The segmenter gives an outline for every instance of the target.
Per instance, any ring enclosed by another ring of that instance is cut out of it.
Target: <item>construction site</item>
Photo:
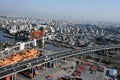
[[[109,77],[109,73],[106,72],[110,69],[108,68],[107,68],[105,64],[99,63],[89,59],[84,59],[84,57],[82,56],[72,56],[70,57],[62,58],[58,60],[55,60],[34,66],[32,66],[32,63],[29,63],[25,65],[26,69],[15,74],[16,75],[7,76],[0,80],[114,80],[111,78],[114,78],[116,76],[117,72],[110,75]],[[47,51],[41,51],[34,48],[26,49],[22,50],[17,53],[15,53],[8,57],[4,58],[0,60],[0,67],[9,66],[7,65],[12,65],[12,66],[16,65],[20,66],[20,64],[15,64],[17,63],[36,59],[40,57],[45,57],[44,61],[49,61],[49,57],[46,56],[49,55],[57,53],[55,52],[60,52],[62,50],[73,50],[70,48],[64,48],[63,45],[60,49],[60,47],[48,44],[45,45],[47,46],[42,47]],[[14,70],[13,68],[13,71],[16,71],[16,69]],[[52,48],[53,46],[53,50]],[[5,71],[5,68],[4,69]]]
[[[72,57],[70,58],[65,59],[67,60],[62,59],[60,60],[56,63],[55,61],[47,63],[43,65],[39,65],[16,74],[16,80],[113,80],[112,77],[111,78],[107,72],[107,70],[110,70],[105,66],[103,65],[105,64],[100,64],[96,62],[90,60],[84,61],[84,60]],[[11,79],[7,79],[10,77],[6,77],[6,80],[10,80]],[[113,76],[117,73],[115,73],[111,76]],[[29,67],[28,65],[27,67]],[[3,78],[2,80],[4,80]]]

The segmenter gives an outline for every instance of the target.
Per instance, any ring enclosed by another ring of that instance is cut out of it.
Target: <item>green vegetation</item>
[[[98,44],[109,43],[109,42],[115,44],[120,44],[120,41],[115,39],[105,38],[102,36],[98,37],[96,39],[96,44]]]
[[[0,47],[4,46],[2,45],[4,44],[0,42]]]

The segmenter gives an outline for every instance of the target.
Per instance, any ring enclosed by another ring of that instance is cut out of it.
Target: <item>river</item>
[[[4,32],[2,31],[0,31],[0,42],[10,41],[14,39],[12,39],[7,37],[4,37]]]

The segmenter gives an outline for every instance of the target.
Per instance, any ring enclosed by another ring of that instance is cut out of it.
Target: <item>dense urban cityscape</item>
[[[71,51],[72,49],[76,50],[83,49],[86,47],[93,47],[101,45],[107,46],[108,45],[113,45],[120,44],[120,24],[118,23],[98,22],[88,22],[83,21],[79,22],[75,21],[52,20],[42,19],[38,18],[26,17],[14,17],[0,16],[0,23],[1,41],[0,45],[1,49],[1,51],[5,49],[6,51],[0,54],[9,54],[5,52],[7,51],[7,49],[11,48],[16,45],[19,44],[21,44],[31,40],[32,40],[33,35],[31,38],[32,33],[37,31],[38,30],[42,31],[44,30],[44,37],[45,42],[42,46],[38,41],[41,40],[40,36],[43,36],[43,35],[39,34],[37,34],[37,38],[36,39],[38,40],[36,44],[32,45],[31,44],[25,48],[25,47],[22,49],[21,48],[20,46],[20,50],[26,49],[25,50],[34,48],[35,49],[41,48],[41,49],[45,50],[46,53],[44,53],[45,56],[49,54],[49,55],[60,51],[62,55],[63,54],[61,51],[61,50],[65,51],[65,48]],[[118,76],[119,78],[119,74],[120,66],[119,68],[120,63],[119,59],[120,55],[119,56],[119,51],[115,52],[116,50],[120,50],[115,48],[112,49],[102,50],[101,51],[89,52],[86,53],[86,56],[83,57],[80,55],[73,60],[73,57],[68,59],[64,61],[64,57],[56,63],[61,65],[61,68],[60,65],[58,66],[58,70],[63,67],[63,69],[67,69],[66,72],[70,71],[71,72],[67,74],[67,73],[63,75],[67,75],[71,73],[72,71],[73,77],[74,76],[81,73],[81,78],[75,79],[78,80],[87,80],[84,77],[85,73],[83,76],[82,73],[83,72],[76,72],[78,73],[73,72],[75,69],[69,69],[69,68],[70,67],[74,68],[76,64],[76,68],[78,63],[80,67],[80,64],[91,66],[91,68],[98,67],[97,66],[93,64],[99,64],[98,68],[104,65],[104,67],[109,68],[114,71],[118,70],[117,71],[116,75],[115,72],[112,75],[111,73],[112,78],[114,78]],[[29,80],[29,78],[23,78],[26,76],[33,78],[33,77],[28,74],[29,70],[28,70],[26,74],[25,71],[18,73],[19,76],[20,74],[20,79],[17,79],[19,80],[24,80],[22,79]],[[47,66],[48,69],[51,68],[50,63],[47,63],[48,67]],[[4,58],[6,56],[4,56],[2,57],[1,58],[1,64]],[[37,68],[38,70],[40,69],[41,70],[42,68],[38,68],[41,66],[36,66]],[[40,80],[42,78],[40,77],[38,78],[36,78],[36,80]],[[13,56],[13,52],[11,52],[8,50],[10,55],[11,53]],[[94,57],[90,55],[95,52]],[[65,77],[67,79],[64,80],[68,80],[67,78],[69,78],[71,77],[69,76]],[[57,80],[63,80],[65,79],[60,78]],[[40,46],[36,48],[35,47],[35,45]],[[102,78],[98,79],[94,79],[97,80],[101,80]],[[35,72],[38,74],[39,70]],[[71,61],[74,65],[70,64]],[[0,66],[2,66],[6,64],[2,64]],[[104,72],[103,69],[103,67],[102,68],[102,72]],[[94,72],[94,70],[90,70],[93,72]],[[22,75],[21,77],[21,74],[25,76],[23,77]],[[17,80],[15,78],[12,80]],[[90,65],[94,65],[93,67]],[[102,76],[104,75],[98,74]],[[61,60],[62,60],[62,63],[61,64]],[[77,62],[77,64],[74,63]],[[66,67],[67,65],[68,69]],[[36,35],[35,33],[35,35],[34,38]],[[46,76],[48,75],[43,75]],[[63,76],[58,76],[61,77]],[[104,76],[103,79],[105,78]],[[99,72],[99,68],[98,69]],[[56,80],[56,76],[55,79]]]

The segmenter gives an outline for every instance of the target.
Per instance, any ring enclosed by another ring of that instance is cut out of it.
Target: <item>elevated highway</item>
[[[6,76],[14,74],[25,70],[33,67],[39,65],[47,63],[53,61],[68,57],[75,56],[75,55],[84,54],[89,52],[93,52],[97,51],[106,50],[119,48],[120,50],[120,44],[116,44],[118,45],[104,45],[106,46],[102,45],[91,47],[85,47],[77,50],[73,50],[63,51],[53,54],[45,56],[44,55],[34,59],[26,61],[22,61],[15,64],[10,65],[2,67],[0,67],[0,79],[6,77]]]

